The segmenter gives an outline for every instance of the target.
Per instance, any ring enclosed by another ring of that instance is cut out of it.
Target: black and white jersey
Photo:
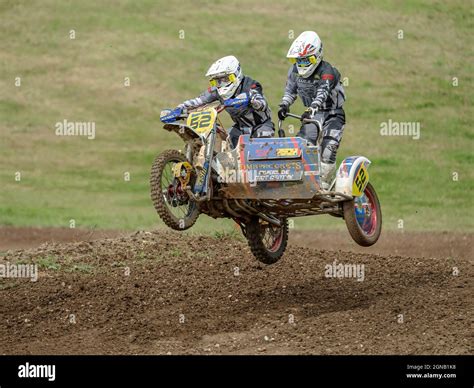
[[[344,88],[341,82],[341,77],[339,71],[328,62],[322,61],[315,70],[312,75],[306,78],[299,76],[296,65],[294,65],[289,69],[287,81],[282,102],[289,105],[293,104],[297,97],[300,97],[305,107],[317,107],[323,110],[329,110],[342,108],[345,98]]]
[[[234,94],[234,97],[242,93],[247,93],[255,99],[262,102],[257,110],[251,104],[239,108],[231,107],[227,107],[225,108],[234,122],[234,126],[238,128],[248,127],[253,128],[267,122],[271,122],[271,111],[263,94],[263,89],[260,83],[249,77],[245,76]],[[219,95],[216,87],[211,87],[198,97],[185,101],[181,105],[186,108],[193,108],[217,101],[224,102],[224,101]]]

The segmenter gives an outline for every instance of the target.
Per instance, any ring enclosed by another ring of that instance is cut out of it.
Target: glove
[[[259,100],[255,99],[252,99],[250,103],[251,103],[252,108],[256,109],[254,110],[258,110],[262,109],[263,105],[263,102]]]
[[[317,112],[318,112],[318,108],[316,107],[311,107],[307,108],[301,117],[301,120],[308,119],[313,119]]]
[[[254,108],[255,110],[259,110],[263,107],[264,103],[261,100],[257,99],[258,92],[254,89],[251,89],[249,93],[250,103],[253,109]]]
[[[283,103],[279,105],[280,109],[278,112],[278,118],[283,121],[287,116],[287,115],[289,112],[289,108],[288,104],[285,104]]]
[[[160,121],[167,123],[176,121],[176,120],[182,113],[182,108],[179,106],[172,110],[167,109],[160,112]]]

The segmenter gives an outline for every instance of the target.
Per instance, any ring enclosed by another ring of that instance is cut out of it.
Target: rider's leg
[[[237,146],[240,135],[243,134],[241,130],[238,128],[234,126],[229,130],[229,136],[232,147],[233,148],[235,148]]]
[[[251,128],[247,127],[239,128],[234,126],[228,131],[228,135],[233,149],[237,146],[239,139],[240,135],[246,135],[250,134],[251,130]],[[274,134],[270,135],[273,136],[273,135]],[[265,136],[268,137],[270,136]]]
[[[253,128],[251,137],[264,138],[273,137],[275,131],[273,123],[269,120],[268,122],[265,122]]]
[[[345,122],[345,114],[342,109],[338,109],[334,114],[330,113],[325,120],[323,127],[323,137],[321,147],[321,177],[323,189],[328,190],[333,180],[336,167],[336,158],[337,152],[343,133]]]
[[[318,137],[319,131],[317,125],[312,123],[306,123],[301,126],[300,130],[296,135],[296,137],[301,137],[309,141],[312,145],[316,145],[316,142]]]

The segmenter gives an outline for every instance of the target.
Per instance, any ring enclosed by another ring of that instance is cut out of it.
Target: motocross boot
[[[328,191],[334,178],[336,168],[336,164],[334,163],[327,163],[321,162],[321,172],[320,176],[321,178],[322,188],[323,190]]]

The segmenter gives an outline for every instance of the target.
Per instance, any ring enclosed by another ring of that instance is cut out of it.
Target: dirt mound
[[[406,233],[391,231],[384,231],[376,244],[370,247],[360,247],[352,240],[346,230],[300,230],[290,229],[290,245],[298,245],[327,250],[335,250],[339,249],[354,252],[387,255],[393,254],[412,257],[458,257],[465,258],[474,257],[474,233],[434,232],[411,231]],[[13,249],[35,248],[46,242],[51,243],[58,243],[88,241],[106,238],[115,238],[125,236],[130,232],[115,230],[77,229],[53,227],[22,227],[0,226],[0,252]]]
[[[103,238],[118,237],[127,233],[115,230],[101,230],[73,228],[49,227],[22,227],[0,226],[0,251],[10,249],[20,249],[37,247],[43,243],[48,242],[77,242]]]
[[[1,265],[36,263],[39,267],[39,280],[0,278],[0,354],[338,354],[461,354],[472,353],[469,325],[472,318],[472,264],[465,258],[416,259],[408,257],[320,250],[291,246],[281,261],[273,266],[264,266],[255,260],[245,242],[228,237],[213,238],[159,231],[137,233],[125,237],[67,244],[47,243],[35,249],[9,251],[0,260]],[[339,279],[338,264],[358,265],[358,270]],[[333,268],[335,277],[326,277]]]
[[[322,230],[292,231],[290,233],[290,244],[298,245],[330,250],[337,249],[345,250],[353,252],[386,255],[397,255],[413,257],[433,257],[442,258],[449,257],[474,258],[474,233],[447,232],[431,232],[413,231],[407,232],[383,231],[380,237],[376,244],[370,247],[362,247],[356,244],[350,237],[347,231]]]

